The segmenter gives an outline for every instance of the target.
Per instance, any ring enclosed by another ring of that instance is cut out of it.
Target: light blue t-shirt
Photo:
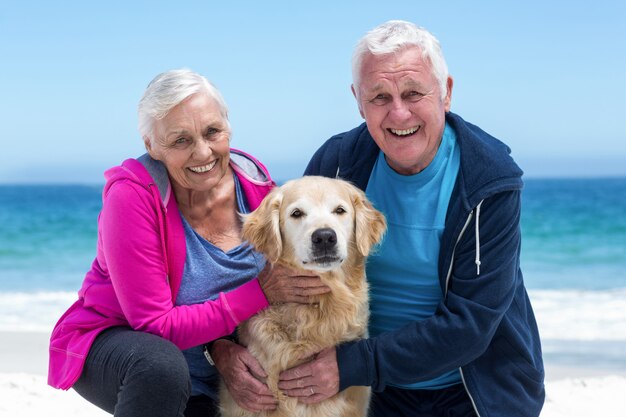
[[[370,336],[376,336],[384,332],[397,329],[409,323],[432,316],[443,296],[438,275],[438,258],[449,200],[457,177],[460,161],[460,152],[453,129],[446,123],[441,144],[432,162],[421,172],[408,176],[397,173],[388,164],[381,150],[369,179],[366,194],[376,208],[385,214],[389,228],[383,240],[367,261],[367,277],[370,284],[371,315],[369,325]],[[461,382],[460,371],[454,370],[432,380],[399,386],[410,389],[441,389]],[[417,354],[415,360],[420,360]]]
[[[215,246],[194,231],[185,218],[182,216],[185,235],[187,252],[181,284],[176,301],[176,305],[186,305],[202,303],[208,300],[216,299],[220,292],[226,292],[236,288],[256,277],[265,265],[264,256],[254,251],[246,242],[226,252]],[[202,345],[182,351],[188,363],[192,382],[192,395],[198,395],[203,394],[217,400],[218,377],[215,367],[209,364],[204,356]],[[242,213],[248,213],[249,209],[236,176],[234,176],[235,181],[238,210]]]

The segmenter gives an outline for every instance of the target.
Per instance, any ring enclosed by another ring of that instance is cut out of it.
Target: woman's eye
[[[305,214],[299,209],[294,209],[291,213],[291,217],[295,218],[299,218],[303,216]]]
[[[347,211],[342,206],[338,206],[334,211],[335,214],[340,214],[338,215],[345,214]]]

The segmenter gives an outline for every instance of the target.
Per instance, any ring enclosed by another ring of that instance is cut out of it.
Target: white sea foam
[[[530,290],[529,295],[536,315],[543,342],[554,341],[565,342],[570,341],[593,342],[626,342],[626,288],[612,290],[596,291],[564,290]],[[77,298],[76,292],[0,292],[0,331],[50,331],[60,316]]]
[[[77,298],[76,292],[37,292],[33,293],[19,292],[4,292],[0,294],[0,331],[25,331],[50,332],[56,322],[64,312]]]
[[[626,342],[626,288],[599,291],[565,290],[537,290],[529,291],[529,296],[531,300],[543,340],[575,341],[617,341]]]

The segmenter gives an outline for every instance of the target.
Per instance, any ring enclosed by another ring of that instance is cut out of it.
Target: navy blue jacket
[[[341,389],[355,385],[370,386],[377,391],[382,391],[388,383],[404,384],[431,379],[451,370],[460,369],[464,385],[480,417],[538,416],[544,401],[544,373],[539,335],[533,312],[524,286],[520,263],[521,234],[520,223],[522,172],[510,156],[510,150],[506,145],[453,113],[446,113],[446,121],[455,130],[461,158],[459,171],[449,204],[438,262],[440,284],[444,296],[433,316],[407,325],[374,338],[343,344],[337,350]],[[379,150],[368,131],[366,124],[332,137],[315,153],[304,174],[344,178],[365,190]]]

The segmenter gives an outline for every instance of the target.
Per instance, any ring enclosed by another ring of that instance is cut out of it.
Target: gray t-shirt
[[[219,293],[232,290],[258,276],[265,264],[265,260],[263,256],[252,249],[246,242],[226,252],[215,246],[194,231],[183,216],[183,224],[186,240],[186,259],[181,284],[176,301],[176,305],[186,305],[202,303],[208,300],[216,299]],[[208,363],[203,354],[203,346],[198,346],[182,351],[188,363],[192,382],[192,395],[199,395],[203,394],[217,400],[217,372],[214,366]],[[246,200],[236,176],[234,176],[238,208],[241,213],[249,213]]]

